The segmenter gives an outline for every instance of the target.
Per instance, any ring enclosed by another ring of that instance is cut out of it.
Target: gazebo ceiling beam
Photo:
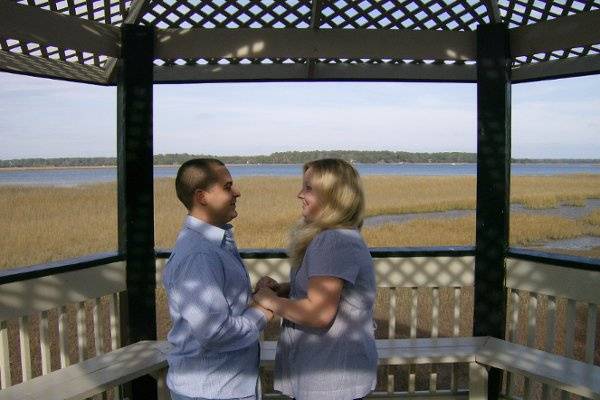
[[[532,64],[523,65],[518,68],[513,69],[512,74],[513,83],[526,82],[555,78],[571,76],[579,76],[600,73],[600,55],[596,54],[583,57],[576,57],[558,60],[549,61]]]
[[[541,53],[548,53],[556,50],[567,49],[586,46],[600,43],[600,10],[596,10],[569,16],[557,18],[553,20],[541,22],[534,24],[512,29],[510,30],[511,48],[511,54],[513,58]]]
[[[319,28],[321,17],[322,10],[323,6],[323,0],[313,0],[312,4],[311,25],[311,29],[315,30]]]
[[[123,23],[126,24],[138,24],[142,18],[143,14],[148,6],[150,0],[133,0],[131,4],[126,17]],[[105,70],[106,68],[105,78],[106,82],[111,83],[115,82],[116,76],[116,67],[118,59],[119,58],[111,57],[106,62]]]
[[[104,85],[106,84],[104,70],[93,65],[85,65],[57,60],[23,55],[0,50],[0,70],[8,72],[26,74],[32,76],[45,77],[50,78]]]
[[[502,22],[502,18],[498,4],[498,0],[484,0],[483,2],[487,9],[489,15],[492,22],[497,23],[498,23]]]
[[[349,80],[392,81],[427,81],[460,82],[476,82],[476,65],[418,64],[334,64],[316,63],[310,80],[337,81]],[[251,64],[241,65],[230,65],[154,66],[154,78],[156,83],[195,82],[255,81],[264,81],[307,80],[305,64]]]
[[[52,46],[114,57],[120,57],[120,33],[119,28],[109,25],[99,23],[78,17],[61,14],[35,7],[22,5],[10,0],[0,0],[0,37],[32,42]]]
[[[476,56],[476,32],[440,31],[378,30],[322,30],[300,29],[193,29],[186,29],[157,31],[156,57],[163,59],[210,58],[395,58],[430,60],[473,60]]]

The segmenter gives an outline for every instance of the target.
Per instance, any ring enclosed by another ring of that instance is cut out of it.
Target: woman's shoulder
[[[361,246],[365,244],[360,233],[357,229],[347,228],[331,228],[322,231],[316,235],[311,244],[316,246],[349,245],[356,245]]]

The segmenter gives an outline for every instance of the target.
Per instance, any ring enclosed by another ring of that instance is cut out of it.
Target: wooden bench
[[[456,337],[452,338],[429,338],[376,340],[381,365],[397,365],[443,363],[469,363],[470,386],[468,396],[470,400],[487,400],[487,369],[492,367],[520,374],[524,376],[585,397],[600,400],[600,367],[490,337]],[[0,400],[77,400],[86,398],[146,374],[156,375],[167,368],[166,356],[170,348],[170,343],[157,341],[143,341],[50,373],[0,391]],[[272,365],[275,359],[276,341],[264,341],[261,345],[261,364]]]
[[[476,354],[475,361],[480,364],[519,374],[539,382],[548,384],[552,386],[587,398],[600,400],[600,367],[525,346],[490,337],[488,337],[483,345]]]
[[[130,381],[143,375],[155,373],[167,367],[166,356],[171,346],[168,342],[142,341],[81,362],[70,366],[10,387],[0,391],[0,400],[73,400],[84,399],[104,391],[110,388]]]

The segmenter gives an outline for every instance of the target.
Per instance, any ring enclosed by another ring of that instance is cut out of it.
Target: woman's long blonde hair
[[[311,168],[312,178],[311,184],[313,190],[316,191],[321,201],[321,211],[314,221],[308,222],[302,219],[291,232],[290,237],[289,253],[293,268],[299,266],[310,243],[318,233],[324,230],[334,228],[362,228],[365,198],[358,171],[349,163],[340,159],[321,159],[308,162],[303,166],[303,173]]]

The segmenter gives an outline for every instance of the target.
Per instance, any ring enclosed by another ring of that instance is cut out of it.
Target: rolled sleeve
[[[224,352],[238,350],[254,344],[259,340],[260,329],[266,324],[255,312],[262,313],[258,310],[246,309],[242,315],[233,316],[231,310],[223,291],[224,279],[221,262],[217,257],[207,253],[198,253],[191,256],[182,264],[179,276],[172,286],[172,291],[183,319],[189,324],[192,334],[202,347],[213,351]]]
[[[254,307],[249,307],[244,311],[243,316],[253,322],[256,326],[259,331],[263,330],[267,322],[266,317],[264,313],[258,309]]]

